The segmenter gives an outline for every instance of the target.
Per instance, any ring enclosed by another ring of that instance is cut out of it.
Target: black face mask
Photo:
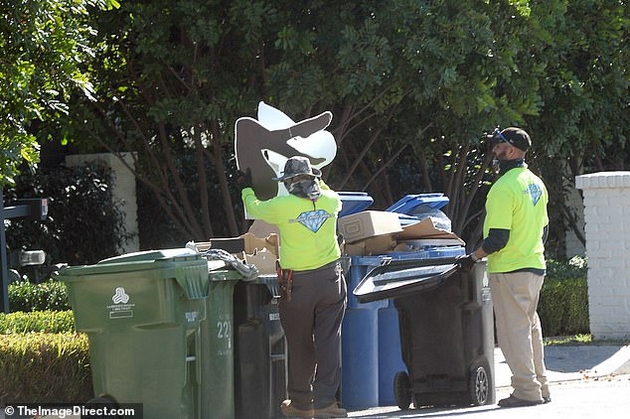
[[[300,180],[296,180],[292,182],[285,182],[285,186],[290,194],[300,197],[312,200],[314,201],[318,199],[321,194],[321,192],[317,178],[311,177],[306,178],[301,178]]]
[[[525,164],[524,159],[519,159],[515,160],[495,160],[498,164],[499,170],[499,175],[501,175],[512,169],[517,167],[521,167],[525,166]]]

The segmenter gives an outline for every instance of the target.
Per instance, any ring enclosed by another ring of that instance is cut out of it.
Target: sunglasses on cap
[[[500,142],[504,142],[509,144],[511,145],[512,143],[506,139],[504,135],[502,135],[501,130],[500,132],[499,128],[495,128],[495,129],[492,134],[500,139]]]

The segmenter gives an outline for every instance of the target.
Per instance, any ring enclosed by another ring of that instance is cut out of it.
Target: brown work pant
[[[335,402],[337,392],[341,383],[341,362],[340,358],[341,328],[347,302],[347,289],[340,263],[326,265],[321,268],[309,271],[294,272],[292,296],[289,303],[282,297],[279,304],[280,317],[287,341],[288,351],[288,395],[295,407],[302,409],[309,409],[311,405],[317,408],[325,407]]]

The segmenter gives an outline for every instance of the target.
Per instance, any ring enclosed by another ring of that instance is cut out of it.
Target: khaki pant
[[[498,342],[512,373],[512,379],[513,395],[524,400],[536,401],[549,395],[549,391],[544,360],[544,352],[540,319],[536,311],[539,299],[539,294],[545,277],[528,272],[514,272],[516,273],[488,274],[496,321]]]

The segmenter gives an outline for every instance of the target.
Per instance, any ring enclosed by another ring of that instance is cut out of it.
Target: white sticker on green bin
[[[199,319],[199,313],[196,311],[192,311],[188,312],[185,312],[184,315],[186,322],[190,323],[194,323],[198,321]]]
[[[129,303],[130,297],[125,291],[124,287],[116,287],[111,299],[114,304],[107,306],[109,313],[109,319],[122,319],[133,318],[134,314],[135,303]]]

